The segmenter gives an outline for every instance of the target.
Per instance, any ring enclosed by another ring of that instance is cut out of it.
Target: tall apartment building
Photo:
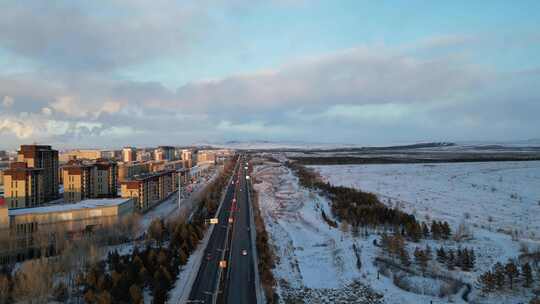
[[[26,162],[29,168],[43,168],[43,178],[44,196],[45,202],[59,198],[59,181],[58,170],[59,166],[58,161],[58,150],[52,150],[51,146],[47,145],[22,145],[18,151],[17,160],[20,162]]]
[[[4,195],[8,208],[24,208],[37,206],[45,202],[44,181],[44,169],[40,168],[29,168],[26,162],[13,162],[8,169],[4,171],[4,183],[5,191]]]
[[[5,170],[4,175],[5,198],[10,208],[20,208],[36,206],[59,197],[58,151],[51,149],[51,146],[45,145],[22,145],[17,155],[17,162],[11,163],[9,169]]]
[[[182,161],[184,162],[184,166],[185,168],[189,168],[193,167],[195,163],[194,158],[194,154],[192,150],[186,149],[184,150],[182,150]]]
[[[175,148],[171,146],[161,146],[154,150],[154,160],[158,161],[162,161],[167,160],[165,161],[170,161],[175,159]]]
[[[70,161],[67,165],[62,168],[64,191],[64,201],[72,203],[91,198],[113,198],[117,196],[117,184],[118,168],[115,162],[100,159],[94,162]]]
[[[132,147],[124,147],[122,150],[122,161],[125,162],[131,162],[136,161],[136,148]]]
[[[167,170],[159,172],[146,174],[133,177],[132,179],[121,182],[121,188],[122,198],[134,198],[136,209],[143,213],[165,199],[175,191],[178,189],[178,176],[174,170]]]

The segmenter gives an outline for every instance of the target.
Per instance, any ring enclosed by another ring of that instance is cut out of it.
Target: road
[[[250,215],[247,183],[246,176],[248,171],[244,169],[245,161],[242,161],[240,168],[239,182],[236,194],[237,198],[236,203],[237,207],[234,212],[234,224],[232,234],[232,239],[230,249],[230,258],[228,262],[229,266],[225,282],[224,293],[224,303],[245,304],[252,304],[257,303],[256,299],[254,279],[254,261],[252,255],[252,244],[250,236],[250,229],[256,229],[250,226]],[[241,254],[244,250],[246,255]]]
[[[253,260],[251,256],[252,246],[248,228],[250,224],[249,217],[246,173],[244,167],[245,161],[240,158],[234,174],[233,183],[229,184],[218,217],[219,223],[214,227],[206,248],[197,276],[192,286],[189,297],[189,303],[233,303],[237,304],[248,303],[256,303],[255,293]],[[219,263],[223,256],[227,263],[227,268],[220,272]],[[229,225],[229,217],[233,217],[233,223]],[[247,251],[247,256],[242,255],[243,250]]]
[[[230,210],[235,191],[236,181],[237,177],[233,177],[233,183],[228,185],[220,211],[217,217],[219,222],[212,232],[210,237],[196,278],[191,288],[189,300],[195,303],[213,303],[213,300],[216,295],[216,289],[218,281],[219,264],[224,248],[227,235],[227,231],[228,219],[230,214]]]

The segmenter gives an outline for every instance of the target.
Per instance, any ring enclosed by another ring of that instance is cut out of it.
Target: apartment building
[[[195,165],[194,156],[195,155],[196,155],[193,151],[188,149],[184,149],[183,151],[182,149],[182,160],[184,163],[184,167],[186,168],[190,168],[194,166]]]
[[[137,151],[137,149],[133,147],[124,147],[122,150],[122,161],[125,162],[131,162],[136,161]]]
[[[213,150],[199,150],[197,154],[197,165],[204,164],[215,164],[216,162],[216,152]]]
[[[147,161],[151,161],[153,158],[152,151],[148,151],[144,149],[140,150],[137,150],[136,157],[136,161],[143,162]]]
[[[62,168],[62,173],[64,189],[64,201],[72,203],[77,202],[89,198],[113,198],[117,196],[117,185],[118,167],[115,162],[99,159],[93,162],[71,161]]]
[[[17,155],[17,161],[26,163],[28,168],[43,169],[43,185],[44,201],[46,202],[59,198],[59,174],[58,151],[54,150],[48,145],[22,145]]]
[[[45,170],[42,168],[29,168],[27,163],[23,162],[13,162],[8,169],[4,171],[4,195],[8,208],[21,208],[34,207],[40,205],[46,201],[45,197],[44,180]]]
[[[154,160],[159,161],[171,161],[175,159],[175,148],[171,146],[161,146],[154,150]]]
[[[73,151],[61,152],[59,158],[60,162],[67,162],[71,160],[80,159],[96,160],[99,159],[104,158],[103,155],[104,153],[100,150],[71,150]]]
[[[132,162],[128,163],[122,163],[118,164],[118,181],[121,182],[132,178],[133,176],[148,173],[151,171],[151,162]]]
[[[178,189],[178,176],[174,170],[166,170],[163,171],[138,175],[128,180],[121,182],[121,193],[123,198],[134,198],[136,209],[141,212],[145,212],[168,197]]]

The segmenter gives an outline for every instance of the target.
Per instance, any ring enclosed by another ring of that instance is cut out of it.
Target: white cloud
[[[11,133],[15,134],[19,138],[24,139],[28,138],[34,134],[34,127],[26,122],[26,120],[9,118],[0,118],[0,134],[5,132],[6,133]]]
[[[79,103],[76,97],[70,96],[61,96],[56,98],[56,101],[50,104],[53,109],[57,111],[65,114],[72,117],[82,118],[87,116],[87,111],[80,107]]]
[[[14,103],[14,98],[10,96],[4,96],[2,101],[2,105],[7,108],[11,107]]]
[[[41,109],[41,113],[46,116],[48,116],[52,115],[52,111],[49,107],[45,107]]]

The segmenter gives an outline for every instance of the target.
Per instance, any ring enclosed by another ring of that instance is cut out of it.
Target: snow
[[[383,303],[465,303],[462,296],[466,289],[464,285],[455,293],[439,298],[439,293],[446,284],[445,280],[459,280],[474,287],[468,298],[476,303],[512,303],[527,302],[531,297],[530,291],[510,292],[496,292],[489,296],[482,296],[475,286],[479,275],[497,263],[519,256],[521,244],[527,244],[531,249],[540,248],[540,229],[536,220],[540,214],[539,198],[540,162],[510,162],[386,165],[313,166],[326,180],[333,184],[353,187],[372,192],[379,196],[383,202],[415,214],[421,220],[444,220],[450,223],[454,232],[460,224],[471,232],[471,237],[463,240],[423,240],[418,243],[408,242],[407,249],[412,258],[415,246],[422,248],[428,245],[434,250],[443,245],[446,249],[473,248],[476,254],[476,265],[472,271],[449,270],[435,260],[429,262],[429,270],[441,278],[423,276],[417,266],[411,267],[417,274],[405,274],[406,279],[414,288],[409,292],[394,285],[392,272],[387,276],[382,275],[375,261],[381,254],[381,249],[373,243],[380,238],[379,231],[370,230],[367,237],[353,236],[347,227],[332,228],[326,224],[321,215],[322,209],[331,218],[330,204],[328,200],[317,193],[299,186],[297,179],[283,163],[287,159],[283,153],[273,153],[272,157],[282,163],[256,160],[260,163],[254,167],[255,187],[258,193],[261,211],[277,260],[274,275],[278,283],[276,289],[282,302],[299,299],[311,303],[326,303],[339,302],[336,294],[351,294],[347,286],[359,282],[372,296],[375,292],[384,296]],[[361,268],[357,268],[353,244],[360,248]],[[366,294],[355,294],[352,298],[361,299],[367,303],[379,303],[373,299],[366,301]],[[358,303],[344,298],[344,303]],[[511,230],[518,230],[518,235],[512,235]]]
[[[410,164],[319,166],[313,166],[330,184],[347,186],[375,193],[385,202],[390,201],[415,214],[422,220],[432,217],[447,220],[456,227],[463,219],[490,230],[510,232],[517,229],[521,236],[535,240],[540,240],[540,200],[540,161],[525,162],[452,163],[448,164]]]
[[[522,244],[527,244],[531,249],[540,248],[540,224],[537,220],[540,216],[540,161],[524,162],[455,163],[447,164],[410,164],[319,166],[312,166],[323,178],[332,184],[351,187],[374,193],[386,204],[399,207],[425,221],[438,220],[448,221],[455,232],[460,223],[472,232],[472,238],[460,242],[424,240],[418,244],[409,244],[409,252],[413,251],[415,246],[424,247],[428,243],[433,249],[443,245],[447,248],[474,248],[477,256],[476,268],[471,272],[439,270],[443,273],[474,285],[479,275],[490,268],[497,262],[505,263],[509,258],[515,258],[519,255]],[[531,296],[530,292],[496,293],[488,297],[481,297],[479,291],[475,288],[469,297],[479,303],[490,303],[527,302]],[[414,296],[428,298],[402,291],[398,293],[388,292],[388,287],[393,285],[390,279],[384,278],[389,281],[381,285],[381,281],[369,279],[368,274],[368,281],[375,290],[384,293],[387,303],[414,303]],[[369,242],[362,242],[363,265],[370,265],[375,256],[367,257],[377,252]],[[420,285],[424,284],[418,277],[407,278]],[[454,297],[454,302],[460,298]]]
[[[282,299],[302,295],[307,301],[315,302],[322,293],[328,297],[337,296],[335,290],[341,290],[342,295],[352,296],[349,292],[345,292],[348,285],[362,279],[361,274],[356,267],[356,260],[352,245],[352,238],[343,235],[340,230],[329,227],[321,218],[321,209],[328,213],[328,203],[324,198],[299,187],[297,180],[288,169],[282,165],[268,165],[256,166],[254,174],[258,182],[253,186],[259,194],[259,203],[266,227],[279,260],[274,270],[274,274],[278,282],[278,290]],[[373,293],[362,288],[353,288],[360,293],[356,296],[365,298]],[[332,298],[329,303],[338,299]],[[306,291],[314,290],[319,292]]]

